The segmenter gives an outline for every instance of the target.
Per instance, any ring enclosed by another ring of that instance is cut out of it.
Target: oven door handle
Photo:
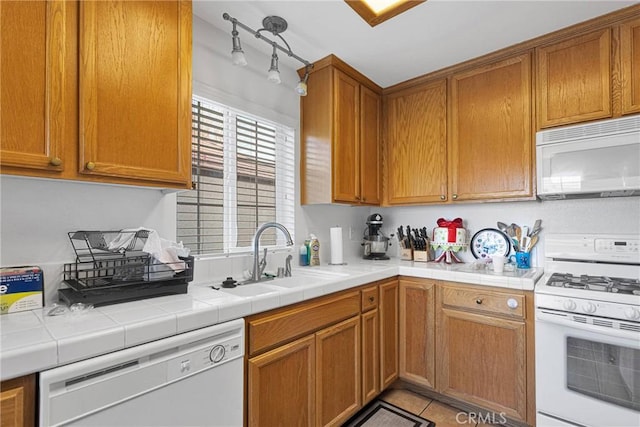
[[[630,340],[634,339],[640,331],[640,325],[633,323],[633,327],[627,330],[623,330],[613,327],[603,326],[596,324],[573,320],[574,317],[579,318],[586,319],[586,317],[569,313],[539,308],[535,313],[536,322],[541,322],[569,327],[578,330],[595,333],[604,334],[608,336]],[[619,325],[628,325],[630,322],[619,321],[609,323]],[[607,318],[602,320],[608,321]]]

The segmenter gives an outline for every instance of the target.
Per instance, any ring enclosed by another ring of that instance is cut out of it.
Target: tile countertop
[[[358,258],[342,266],[327,266],[294,268],[293,277],[280,279],[229,289],[213,290],[210,285],[221,283],[222,279],[215,278],[208,283],[191,283],[186,294],[162,297],[96,308],[81,314],[67,314],[60,316],[46,316],[48,308],[0,316],[0,379],[4,380],[81,360],[189,331],[302,301],[398,275],[428,278],[522,290],[533,290],[535,283],[543,274],[542,269],[517,270],[500,274],[484,269],[475,269],[473,264],[420,263],[394,259],[387,261],[367,261]]]

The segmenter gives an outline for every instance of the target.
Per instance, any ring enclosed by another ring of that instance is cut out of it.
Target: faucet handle
[[[285,277],[291,277],[292,275],[291,266],[292,256],[293,255],[289,254],[286,259],[285,264],[285,274],[284,272]]]
[[[262,276],[267,264],[267,259],[266,261],[267,253],[267,248],[264,248],[264,254],[262,260],[260,260],[259,265],[259,275],[257,279],[259,280]]]

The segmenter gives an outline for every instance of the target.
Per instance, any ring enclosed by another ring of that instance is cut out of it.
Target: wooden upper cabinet
[[[640,19],[636,19],[629,22],[623,23],[620,27],[620,37],[622,82],[622,114],[636,113],[640,112]]]
[[[357,202],[359,195],[359,156],[360,152],[358,141],[360,130],[358,124],[360,105],[360,86],[358,82],[341,71],[334,69],[334,122],[335,130],[334,138],[336,142],[332,145],[333,189],[333,197],[335,202]]]
[[[386,201],[389,205],[440,202],[447,200],[447,186],[446,79],[414,87],[388,95],[385,100],[386,126],[385,144],[386,148]]]
[[[80,5],[80,101],[79,164],[81,173],[105,176],[132,178],[188,185],[191,177],[191,31],[192,10],[190,1],[82,1]]]
[[[63,150],[65,135],[65,117],[67,105],[65,86],[65,59],[69,54],[66,33],[70,21],[66,1],[3,1],[0,5],[0,166],[5,167],[14,167],[51,172],[61,172],[67,165]]]
[[[537,104],[538,128],[543,128],[572,123],[611,117],[612,113],[611,88],[611,28],[606,28],[588,34],[536,49],[537,67]]]
[[[531,65],[530,54],[526,53],[515,57],[455,74],[451,78],[450,151],[449,155],[450,193],[452,201],[499,199],[505,199],[532,196],[532,154],[533,148],[531,118]]]
[[[377,205],[380,203],[380,156],[381,112],[381,96],[377,93],[365,86],[360,86],[360,168],[359,166],[360,195],[362,203]]]
[[[301,156],[302,204],[341,203],[379,205],[379,150],[381,106],[381,88],[333,55],[314,63],[313,72],[309,75],[307,96],[301,98]]]

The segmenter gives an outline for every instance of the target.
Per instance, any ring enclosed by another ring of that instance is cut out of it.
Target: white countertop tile
[[[0,339],[1,356],[0,371],[0,375],[3,380],[27,374],[44,370],[58,365],[58,344],[43,326],[24,330],[3,333]]]
[[[210,285],[221,283],[219,270],[215,278],[199,275],[197,283],[189,284],[187,294],[162,297],[100,307],[81,314],[70,314],[54,317],[45,315],[45,309],[0,316],[1,345],[0,370],[2,380],[114,351],[120,349],[280,307],[398,275],[409,276],[520,290],[531,290],[543,273],[542,269],[506,271],[500,274],[472,264],[423,263],[393,259],[386,261],[349,260],[347,265],[310,267],[294,267],[292,278],[277,279],[257,284],[242,285],[238,288],[214,290]]]
[[[24,330],[43,327],[42,323],[34,311],[26,311],[24,312],[12,313],[9,315],[4,315],[0,316],[0,334],[13,333]]]
[[[68,335],[57,339],[58,347],[58,364],[64,364],[111,352],[125,348],[125,332],[122,327],[118,326],[104,329],[95,330],[90,333],[72,335]]]

